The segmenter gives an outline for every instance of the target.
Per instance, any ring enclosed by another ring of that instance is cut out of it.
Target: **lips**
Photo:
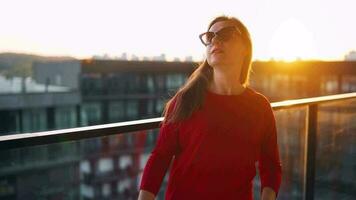
[[[223,53],[223,50],[220,48],[214,48],[211,50],[211,54],[218,53]]]

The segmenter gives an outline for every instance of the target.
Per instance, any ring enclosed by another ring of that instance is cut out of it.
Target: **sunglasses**
[[[233,26],[229,26],[224,28],[216,32],[212,32],[210,31],[200,34],[199,37],[202,43],[206,46],[210,44],[211,44],[212,40],[215,36],[221,41],[227,41],[234,37],[237,32],[241,35],[241,32],[237,27]]]

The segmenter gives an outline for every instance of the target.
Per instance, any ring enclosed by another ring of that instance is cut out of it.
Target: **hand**
[[[155,198],[154,194],[153,194],[150,192],[144,190],[140,190],[138,200],[155,200]]]
[[[261,200],[274,200],[276,199],[276,195],[274,190],[272,188],[268,187],[264,187],[262,193]]]

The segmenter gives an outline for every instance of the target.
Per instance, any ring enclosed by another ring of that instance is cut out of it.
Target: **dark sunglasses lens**
[[[210,32],[207,32],[203,34],[201,38],[202,38],[204,44],[208,44],[211,43],[212,38],[214,37],[214,33]]]
[[[226,27],[228,28],[224,28],[217,32],[217,34],[222,40],[226,41],[230,39],[233,35],[235,31],[236,30],[232,27]]]

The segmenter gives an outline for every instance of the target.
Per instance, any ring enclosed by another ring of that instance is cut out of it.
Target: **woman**
[[[206,47],[206,59],[194,72],[187,81],[167,103],[164,110],[164,119],[160,125],[160,131],[156,145],[149,158],[143,172],[140,187],[139,200],[145,200],[154,199],[160,189],[161,183],[173,159],[173,164],[170,170],[169,178],[165,196],[165,200],[214,199],[234,199],[249,200],[253,199],[252,182],[256,172],[255,162],[258,162],[258,169],[261,179],[261,199],[265,200],[276,199],[281,181],[281,168],[274,115],[269,102],[265,96],[248,87],[248,81],[252,56],[252,43],[247,29],[237,18],[221,16],[214,19],[208,27],[208,31],[200,35],[200,39]]]

